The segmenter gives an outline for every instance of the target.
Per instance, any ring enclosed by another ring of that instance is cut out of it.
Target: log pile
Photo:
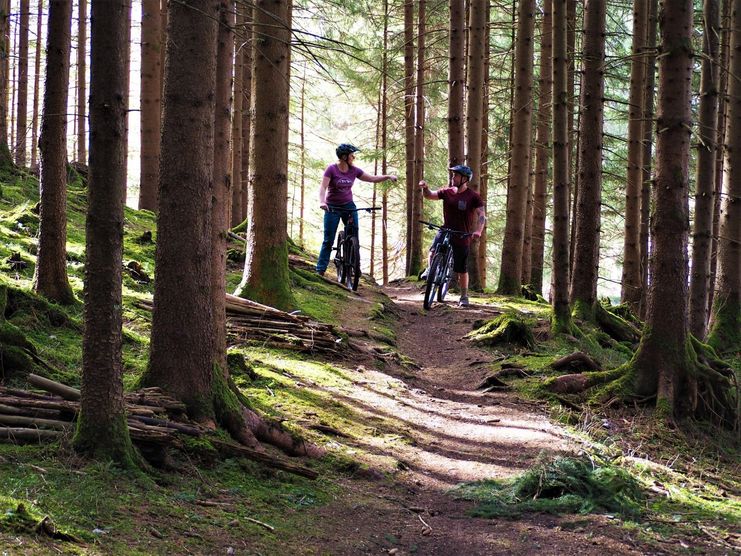
[[[226,293],[227,331],[232,340],[242,342],[254,342],[266,346],[306,352],[318,352],[336,355],[349,347],[332,325],[314,321],[306,316],[285,312],[275,308]],[[152,311],[151,302],[141,300],[137,305]]]
[[[27,378],[30,383],[51,393],[46,394],[0,386],[0,441],[20,444],[53,441],[72,434],[80,407],[80,391],[37,375],[32,374]],[[208,429],[187,420],[185,404],[168,396],[160,388],[145,388],[125,395],[127,421],[131,439],[144,454],[170,447],[180,447],[180,435],[199,437],[208,435]],[[215,447],[226,456],[242,456],[269,466],[313,479],[319,475],[313,470],[287,461],[278,457],[233,443],[212,438]]]

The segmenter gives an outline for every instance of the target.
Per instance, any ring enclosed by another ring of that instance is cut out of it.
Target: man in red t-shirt
[[[473,172],[468,166],[457,165],[449,168],[452,174],[449,185],[436,191],[431,191],[424,180],[420,181],[419,185],[422,189],[423,195],[426,199],[443,200],[444,227],[463,232],[471,233],[472,236],[453,235],[452,242],[454,262],[453,269],[457,274],[461,292],[459,305],[466,308],[469,304],[468,295],[468,281],[467,262],[471,237],[477,238],[481,236],[486,220],[484,204],[480,196],[467,186],[473,176]],[[439,233],[430,250],[432,256],[439,237]]]

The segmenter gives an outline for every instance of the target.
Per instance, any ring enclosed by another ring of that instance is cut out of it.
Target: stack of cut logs
[[[337,354],[349,346],[341,338],[333,326],[311,320],[308,317],[285,312],[278,309],[232,295],[226,294],[227,331],[234,340],[258,342],[266,346],[309,352],[317,352]],[[152,310],[151,302],[140,301],[139,306]]]
[[[0,386],[0,442],[21,443],[36,443],[55,440],[71,434],[80,410],[80,391],[74,388],[34,374],[29,374],[27,379],[30,384],[51,393],[47,394]],[[125,395],[128,427],[132,441],[145,453],[155,447],[159,449],[178,444],[178,435],[199,436],[208,434],[208,430],[187,420],[185,404],[168,396],[158,388],[145,388]],[[310,469],[244,446],[213,438],[212,442],[219,451],[228,456],[241,456],[261,462],[267,465],[314,479],[318,474]]]

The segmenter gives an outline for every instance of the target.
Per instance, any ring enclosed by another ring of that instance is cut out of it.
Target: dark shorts
[[[469,253],[469,246],[456,244],[455,242],[451,242],[453,253],[453,270],[457,273],[467,273],[467,261]],[[435,251],[442,237],[442,232],[438,232],[429,251]]]

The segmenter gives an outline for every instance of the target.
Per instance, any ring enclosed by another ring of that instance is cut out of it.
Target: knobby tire
[[[436,254],[433,258],[428,273],[427,280],[423,302],[423,306],[427,310],[431,309],[435,299],[435,295],[438,287],[438,281],[437,277],[440,265],[440,257]]]
[[[358,239],[355,237],[349,237],[345,246],[345,285],[354,291],[358,288],[360,276],[360,256]]]
[[[334,260],[336,268],[337,274],[337,281],[343,285],[345,281],[345,261],[344,244],[345,232],[340,230],[337,240],[336,255]]]
[[[453,251],[449,246],[445,259],[444,265],[441,270],[439,280],[439,286],[437,294],[437,298],[438,302],[443,302],[449,289],[453,273]]]

